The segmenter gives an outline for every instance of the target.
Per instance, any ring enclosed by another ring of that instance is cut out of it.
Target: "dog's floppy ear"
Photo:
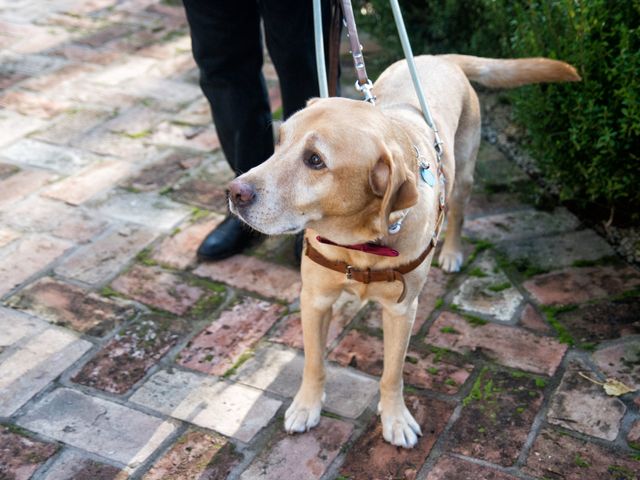
[[[386,232],[388,225],[388,219],[390,214],[395,211],[408,208],[416,204],[418,200],[418,191],[416,185],[414,176],[403,163],[394,161],[393,156],[386,147],[384,151],[371,170],[369,176],[369,182],[371,190],[375,196],[382,198],[378,227],[381,233]]]

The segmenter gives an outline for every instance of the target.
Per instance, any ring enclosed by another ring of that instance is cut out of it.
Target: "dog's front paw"
[[[285,418],[284,425],[285,429],[288,433],[305,432],[319,424],[321,409],[324,398],[324,394],[315,399],[308,398],[308,396],[298,393],[290,406],[285,413]]]
[[[422,436],[421,428],[405,405],[401,404],[390,408],[385,408],[379,405],[378,409],[381,416],[381,420],[383,429],[383,438],[391,444],[405,448],[412,448],[418,443],[418,436]]]
[[[441,269],[447,272],[457,272],[461,269],[463,261],[463,256],[462,252],[458,250],[454,250],[450,251],[443,249],[440,254],[438,260]]]

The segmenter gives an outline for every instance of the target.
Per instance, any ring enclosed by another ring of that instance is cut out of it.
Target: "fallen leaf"
[[[615,379],[609,378],[604,382],[603,387],[606,393],[611,396],[619,396],[636,391],[627,385],[620,381]]]
[[[578,371],[579,375],[595,384],[602,386],[606,394],[612,396],[619,396],[636,391],[636,389],[633,389],[617,379],[611,378],[606,379],[605,382],[600,382],[591,378],[583,373]]]

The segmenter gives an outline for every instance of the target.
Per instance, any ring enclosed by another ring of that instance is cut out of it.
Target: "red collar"
[[[316,240],[324,244],[350,249],[381,256],[393,257],[397,257],[400,253],[398,251],[387,246],[374,244],[375,243],[366,243],[350,245],[343,245],[335,243],[327,239],[317,235]]]

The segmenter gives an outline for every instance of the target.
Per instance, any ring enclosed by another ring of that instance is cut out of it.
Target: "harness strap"
[[[404,275],[414,270],[423,263],[434,247],[435,242],[431,242],[419,257],[412,261],[394,268],[375,270],[369,268],[365,269],[357,269],[345,262],[327,259],[306,240],[305,255],[311,260],[324,267],[345,275],[347,280],[353,280],[361,283],[368,284],[374,282],[388,282],[401,281],[403,288],[401,294],[397,301],[399,303],[404,300],[406,292],[406,287]]]
[[[351,0],[342,0],[342,9],[347,28],[347,35],[349,39],[351,51],[357,76],[357,81],[355,86],[357,90],[362,92],[364,96],[364,100],[375,105],[375,97],[371,90],[373,85],[367,74],[364,59],[355,21]]]

